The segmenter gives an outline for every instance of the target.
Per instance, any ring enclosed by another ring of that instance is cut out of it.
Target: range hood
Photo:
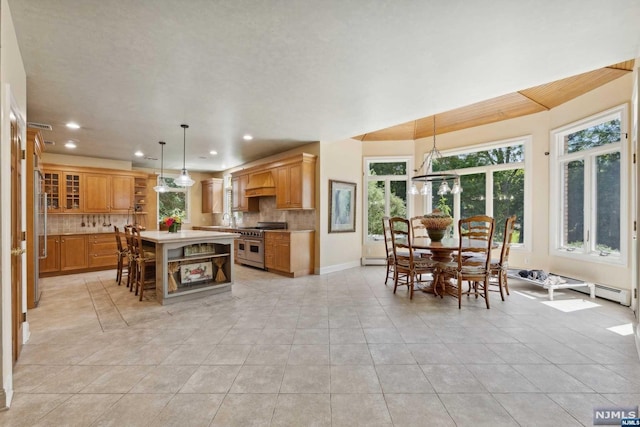
[[[271,171],[255,173],[250,175],[247,185],[245,188],[245,197],[275,196],[275,182]]]

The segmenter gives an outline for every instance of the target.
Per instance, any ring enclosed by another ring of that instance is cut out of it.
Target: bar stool
[[[140,231],[137,227],[132,227],[133,240],[135,255],[136,268],[135,295],[139,295],[139,300],[142,301],[145,288],[146,285],[151,285],[146,289],[156,289],[156,280],[155,263],[156,255],[154,251],[145,250],[142,243],[142,239],[140,235]]]
[[[137,270],[136,255],[136,251],[134,243],[134,237],[132,231],[132,226],[126,225],[124,228],[125,239],[127,246],[127,261],[128,267],[127,286],[130,292],[132,292],[136,282],[137,278]]]
[[[116,225],[114,229],[117,247],[117,254],[118,258],[117,265],[117,272],[116,281],[119,287],[121,285],[123,274],[124,265],[126,259],[127,265],[127,278],[129,275],[129,262],[128,264],[129,256],[129,250],[123,246],[122,237],[121,233]]]

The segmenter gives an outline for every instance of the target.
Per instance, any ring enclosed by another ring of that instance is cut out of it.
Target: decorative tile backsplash
[[[275,197],[261,197],[259,200],[259,212],[247,212],[243,213],[242,226],[251,226],[255,225],[259,222],[287,222],[290,230],[316,230],[316,210],[280,210],[276,209],[276,204]],[[222,225],[222,215],[214,215],[214,225]]]
[[[78,214],[48,214],[47,234],[51,235],[67,233],[86,234],[95,233],[114,232],[113,225],[121,229],[127,224],[131,223],[133,219],[131,215],[121,214],[86,214],[82,215]],[[85,225],[82,226],[83,220]],[[95,219],[95,226],[93,225]]]

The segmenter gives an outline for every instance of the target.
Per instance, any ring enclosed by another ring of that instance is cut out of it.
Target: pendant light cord
[[[183,171],[187,170],[186,169],[186,130],[189,126],[186,124],[182,124],[181,126],[183,129]]]

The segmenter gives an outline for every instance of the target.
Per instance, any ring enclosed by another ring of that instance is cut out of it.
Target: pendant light
[[[168,188],[164,179],[163,172],[163,162],[164,164],[163,157],[164,145],[167,144],[163,141],[158,141],[161,146],[161,172],[160,176],[158,180],[158,185],[157,185],[153,187],[154,191],[161,193],[167,192]]]
[[[186,124],[180,124],[183,129],[183,167],[180,176],[174,180],[174,183],[179,186],[188,187],[192,186],[195,182],[189,175],[186,169],[185,163],[186,161],[186,129],[190,126]]]
[[[460,181],[460,176],[454,172],[433,172],[434,163],[442,159],[442,155],[436,147],[436,117],[434,114],[433,119],[433,145],[431,149],[420,166],[415,172],[420,171],[424,173],[412,177],[412,185],[409,190],[409,194],[414,195],[420,194],[423,195],[431,195],[431,184],[440,182],[437,193],[442,196],[448,193],[457,194],[463,191]],[[415,182],[424,182],[422,188],[419,192]],[[451,188],[448,181],[453,183]]]

